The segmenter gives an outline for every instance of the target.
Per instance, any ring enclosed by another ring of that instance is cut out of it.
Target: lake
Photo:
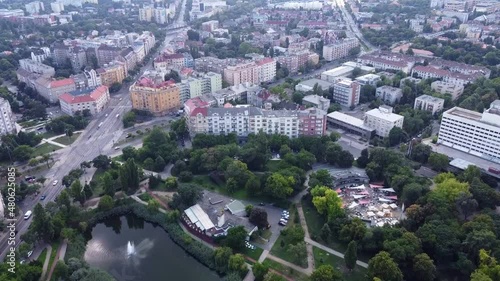
[[[220,281],[221,279],[216,273],[197,261],[171,240],[167,233],[160,227],[147,222],[133,215],[115,217],[98,224],[92,229],[91,238],[88,242],[84,258],[90,265],[104,270],[120,281],[189,281],[193,280],[202,281]]]

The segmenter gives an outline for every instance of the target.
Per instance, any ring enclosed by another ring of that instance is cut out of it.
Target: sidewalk
[[[307,260],[308,264],[307,271],[311,273],[314,269],[315,268],[315,264],[312,245],[307,241],[310,240],[310,236],[305,218],[302,207],[300,203],[296,203],[297,210],[299,215],[300,221],[301,226],[304,230],[305,235],[304,240],[306,242],[307,256]]]
[[[270,254],[267,257],[267,258],[275,261],[293,269],[297,271],[307,275],[311,275],[313,271],[308,268],[306,269],[298,266],[294,264],[277,257]]]
[[[44,280],[45,275],[46,275],[49,262],[52,250],[52,246],[50,244],[45,248],[47,248],[47,252],[45,260],[43,265],[43,269],[42,274],[40,280]]]
[[[327,247],[309,238],[305,238],[305,241],[313,246],[317,247],[331,254],[339,257],[344,258],[344,254],[341,253],[337,251]],[[359,260],[357,260],[356,263],[358,265],[365,268],[368,268],[368,264]]]
[[[47,276],[46,280],[51,280],[53,272],[59,260],[61,260],[64,258],[67,247],[67,241],[65,238],[57,250],[57,253],[51,267],[48,275]]]

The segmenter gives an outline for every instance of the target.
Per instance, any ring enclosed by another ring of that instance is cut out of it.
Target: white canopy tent
[[[382,205],[381,203],[381,208],[384,209],[388,209],[389,207],[389,205],[385,203],[383,203]]]
[[[381,202],[392,202],[395,200],[392,200],[384,198],[379,197],[378,200]]]
[[[358,199],[366,197],[368,195],[353,195],[354,199]]]
[[[398,206],[396,204],[392,203],[389,205],[392,209],[397,209]]]
[[[376,214],[370,211],[368,213],[367,211],[367,216],[370,217],[374,217],[375,215]]]
[[[378,213],[377,211],[377,216],[382,217],[386,216],[385,215],[383,212],[379,211]]]
[[[375,211],[376,212],[380,210],[376,207],[374,206],[373,206],[369,206],[368,209],[370,211]]]
[[[380,190],[382,191],[395,193],[395,190],[392,188],[384,188],[382,189]]]
[[[367,188],[363,185],[359,185],[361,186],[349,187],[348,188],[348,189],[353,190],[361,190]]]
[[[347,207],[350,209],[357,207],[359,204],[355,203],[357,202],[353,202]]]

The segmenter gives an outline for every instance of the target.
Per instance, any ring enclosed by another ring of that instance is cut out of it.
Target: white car
[[[58,184],[58,180],[54,180],[53,182],[53,186],[56,186]]]
[[[33,251],[29,251],[27,254],[28,259],[33,253]]]
[[[117,146],[113,148],[116,150],[119,150],[120,148],[121,147]]]

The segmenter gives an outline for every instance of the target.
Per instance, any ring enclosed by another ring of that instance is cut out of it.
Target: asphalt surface
[[[345,7],[345,0],[335,0],[335,2],[337,6],[341,12],[343,18],[348,26],[350,31],[354,34],[355,34],[357,38],[365,44],[368,48],[373,50],[377,49],[377,48],[368,42],[363,36],[363,35],[357,25],[351,14],[349,13]],[[368,51],[370,50],[365,50]]]
[[[109,107],[99,114],[97,114],[77,140],[69,147],[59,150],[56,157],[54,165],[48,170],[45,176],[47,180],[45,185],[36,197],[27,199],[23,203],[19,218],[17,222],[16,230],[18,233],[16,236],[16,248],[20,243],[20,236],[27,231],[32,220],[33,216],[26,220],[22,218],[24,213],[29,210],[33,210],[34,206],[38,203],[45,205],[55,199],[64,188],[62,184],[62,178],[66,175],[73,169],[79,168],[80,163],[84,161],[89,161],[101,154],[109,155],[115,152],[113,148],[114,143],[123,134],[122,115],[131,109],[131,101],[128,97],[130,84],[124,84],[121,90],[112,95]],[[163,46],[159,48],[158,53],[162,50],[167,43],[183,30],[180,29],[174,32],[168,30]],[[182,0],[180,16],[173,25],[175,27],[184,26],[183,17],[185,8],[185,0]],[[0,243],[0,259],[3,259],[7,253],[7,239],[3,239]],[[141,73],[153,69],[152,60],[141,68]],[[46,196],[45,200],[39,201],[42,195]],[[56,185],[52,184],[55,179],[59,181]]]

